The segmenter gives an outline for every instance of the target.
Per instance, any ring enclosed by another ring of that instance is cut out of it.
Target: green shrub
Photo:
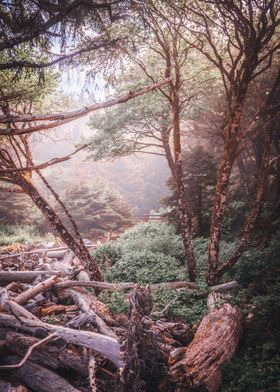
[[[151,223],[139,224],[128,230],[121,236],[119,240],[108,243],[98,248],[93,255],[100,265],[104,268],[104,256],[108,257],[112,262],[113,266],[105,270],[105,279],[109,281],[118,282],[130,281],[142,284],[148,284],[172,281],[186,280],[186,273],[183,244],[180,236],[176,234],[173,226],[163,223]],[[161,289],[153,291],[155,310],[161,311],[170,301],[174,301],[168,312],[169,316],[183,319],[190,323],[196,323],[202,318],[206,311],[206,303],[205,298],[200,299],[193,293],[188,292],[184,290],[180,292],[168,289]],[[194,241],[195,252],[198,260],[198,268],[200,277],[201,287],[205,287],[205,281],[204,274],[206,270],[207,262],[207,240],[201,238]],[[102,298],[108,304],[112,310],[121,312],[127,309],[127,305],[124,301],[124,297],[119,293],[102,294]]]

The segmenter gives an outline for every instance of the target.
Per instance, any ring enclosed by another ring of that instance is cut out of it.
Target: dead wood
[[[30,361],[28,361],[19,369],[13,369],[13,377],[15,377],[28,387],[37,392],[81,392],[81,391],[72,386],[69,382],[64,379],[48,369],[45,368]],[[6,363],[18,362],[20,357],[14,356],[10,356],[4,359]]]
[[[40,315],[44,317],[50,315],[55,314],[59,314],[63,313],[66,314],[70,312],[76,312],[78,309],[79,308],[75,305],[68,305],[70,306],[53,304],[48,304],[48,306],[42,307],[40,310]]]
[[[222,373],[220,367],[227,360],[231,359],[235,352],[241,335],[241,323],[242,317],[238,308],[227,303],[218,308],[211,310],[202,320],[192,341],[188,347],[172,352],[169,359],[170,375],[174,383],[168,386],[168,391],[176,391],[180,392],[199,391],[217,392],[222,382]]]
[[[42,270],[44,271],[6,271],[8,272],[2,271],[0,273],[0,284],[6,283],[17,282],[29,283],[35,281],[33,280],[40,276],[44,277],[49,276],[58,275],[61,273],[58,271],[48,271]]]
[[[111,337],[88,331],[80,330],[79,331],[57,325],[48,324],[40,321],[21,318],[20,321],[15,317],[11,315],[0,313],[0,326],[9,327],[13,329],[17,329],[21,331],[30,332],[35,335],[40,336],[55,332],[61,338],[66,342],[93,349],[101,354],[106,358],[107,358],[118,367],[122,367],[122,361],[119,342],[115,339]]]
[[[19,304],[24,304],[29,301],[32,297],[33,298],[39,294],[44,292],[51,288],[57,281],[57,276],[53,276],[39,283],[33,287],[14,298],[14,301]]]
[[[94,310],[96,303],[101,301],[94,301],[93,297],[85,293],[82,293],[72,289],[67,289],[64,294],[68,297],[72,298],[73,302],[79,307],[82,312],[89,316],[92,321],[97,327],[100,332],[105,335],[110,336],[117,339],[116,335],[112,330],[106,323],[98,314],[98,312]]]
[[[96,281],[91,280],[87,282],[83,282],[67,280],[62,282],[56,283],[55,287],[59,288],[82,287],[90,287],[112,291],[117,291],[133,289],[137,286],[137,283],[132,282],[112,283]],[[199,290],[199,287],[195,284],[190,282],[182,281],[178,281],[176,282],[166,282],[154,284],[150,284],[149,287],[153,290],[162,288],[173,289]],[[208,288],[208,292],[217,291],[225,292],[234,289],[238,287],[238,283],[236,281],[232,281],[220,285],[214,286]],[[204,294],[207,296],[207,293]]]
[[[92,350],[90,350],[89,355],[89,362],[88,366],[89,372],[89,382],[91,390],[91,392],[97,392],[95,375],[96,371],[96,362]]]
[[[164,367],[158,342],[157,336],[152,329],[153,321],[149,318],[153,307],[150,287],[144,288],[138,287],[130,296],[129,323],[128,322],[127,338],[124,347],[125,348],[124,365],[120,372],[119,379],[116,386],[116,391],[121,392],[151,392],[156,390],[164,372]]]
[[[48,257],[50,257],[49,254],[56,251],[60,252],[64,252],[61,254],[64,255],[66,250],[67,251],[70,249],[67,247],[57,247],[55,248],[45,248],[37,249],[29,251],[23,251],[19,253],[3,254],[0,256],[0,260],[8,258],[13,258],[18,257],[22,255],[29,255],[40,254],[40,253],[48,255]],[[98,246],[96,245],[84,245],[88,248],[95,248]]]
[[[0,390],[3,392],[28,392],[26,388],[22,385],[17,386],[13,386],[9,383],[1,379],[0,380]]]
[[[61,347],[61,344],[53,344],[52,342],[43,347],[38,345],[35,350],[31,353],[30,360],[41,365],[54,370],[61,369],[71,369],[82,376],[87,376],[88,372],[87,363],[83,357],[78,352],[73,350],[73,349]],[[10,352],[21,357],[25,354],[29,347],[41,341],[39,339],[15,332],[8,332],[6,336],[5,342]]]
[[[56,338],[58,336],[54,333],[41,340],[36,342],[29,347],[26,353],[22,359],[21,360],[21,361],[16,364],[6,365],[0,365],[0,369],[2,370],[9,369],[17,369],[22,367],[26,362],[32,353],[33,350],[37,347],[47,342],[52,339]]]

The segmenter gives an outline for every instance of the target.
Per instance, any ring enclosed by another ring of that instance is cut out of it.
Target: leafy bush
[[[149,222],[151,223],[139,224],[125,232],[118,241],[108,243],[100,247],[94,252],[94,256],[101,266],[105,269],[104,260],[105,255],[111,260],[113,266],[105,270],[105,278],[109,281],[119,282],[128,281],[136,282],[142,284],[147,284],[181,280],[185,280],[186,276],[183,244],[180,236],[175,233],[175,228],[165,223],[161,223]],[[172,306],[169,310],[169,316],[184,319],[191,323],[196,323],[202,318],[206,311],[206,303],[205,298],[200,299],[193,293],[184,291],[178,292],[168,289],[158,289],[153,292],[155,310],[161,310],[172,300]],[[196,255],[198,259],[198,267],[202,282],[204,279],[204,272],[206,270],[207,252],[207,240],[203,239],[196,239],[194,243]],[[102,295],[102,299],[109,305],[112,310],[121,312],[127,310],[127,305],[124,301],[124,296],[120,293],[107,293]]]
[[[105,255],[115,264],[105,272],[107,280],[116,282],[131,281],[144,284],[147,283],[156,283],[168,281],[182,280],[185,276],[183,263],[184,259],[184,251],[181,239],[175,232],[173,227],[163,223],[162,224],[151,222],[152,223],[139,224],[128,230],[121,236],[119,240],[102,246],[94,253],[94,258],[102,264]]]

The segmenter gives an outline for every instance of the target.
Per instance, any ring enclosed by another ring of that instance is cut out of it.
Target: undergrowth
[[[35,226],[29,225],[22,226],[20,225],[6,225],[4,226],[0,226],[0,246],[5,246],[12,245],[16,243],[25,244],[29,244],[41,242],[46,241],[53,241],[54,237],[51,233],[47,233],[44,237],[39,233]]]

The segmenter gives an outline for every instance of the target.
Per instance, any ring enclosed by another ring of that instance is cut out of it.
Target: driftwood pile
[[[133,283],[114,284],[91,281],[89,275],[73,254],[64,250],[37,252],[0,257],[0,391],[15,392],[79,392],[101,392],[204,391],[216,392],[219,388],[222,378],[220,366],[224,361],[231,358],[236,349],[241,331],[241,315],[237,308],[227,304],[215,307],[218,288],[212,288],[209,310],[195,333],[187,324],[170,322],[161,318],[159,312],[153,312],[152,289],[159,286],[140,287]],[[102,290],[128,290],[129,310],[128,315],[111,314],[107,306],[98,299],[98,293]],[[195,285],[185,282],[174,282],[162,285],[173,288],[195,289]],[[227,288],[237,284],[231,283]]]

